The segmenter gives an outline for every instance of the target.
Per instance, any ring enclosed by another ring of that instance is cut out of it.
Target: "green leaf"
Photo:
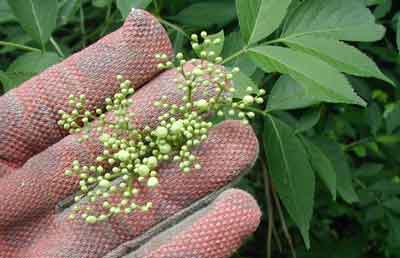
[[[352,181],[352,176],[349,165],[344,152],[341,147],[338,143],[323,137],[319,137],[317,138],[313,138],[312,140],[320,149],[331,162],[336,172],[337,176],[337,190],[340,195],[346,202],[350,203],[357,202],[359,199],[354,189]]]
[[[62,25],[63,25],[67,24],[74,15],[79,9],[81,0],[64,0],[61,2],[59,2],[59,9],[58,22]]]
[[[13,21],[16,19],[12,12],[10,7],[7,1],[5,0],[0,0],[0,24],[8,22]]]
[[[282,36],[284,38],[293,38],[307,35],[320,36],[348,41],[376,41],[381,39],[385,32],[385,28],[381,25],[375,24],[375,18],[367,7],[359,0],[334,0],[330,1],[322,0],[307,0],[298,8],[290,19]]]
[[[320,148],[316,145],[310,141],[303,137],[301,138],[308,153],[310,162],[312,167],[318,174],[318,175],[327,187],[330,192],[332,196],[333,200],[336,200],[336,173],[334,168],[330,160]]]
[[[399,143],[400,143],[400,135],[381,135],[376,138],[376,140],[377,142],[382,144],[385,145],[393,145]]]
[[[333,67],[317,58],[304,53],[281,47],[273,46],[261,46],[249,49],[250,55],[259,67],[268,72],[279,72],[284,74],[288,74],[302,85],[306,91],[306,95],[311,97],[316,100],[337,103],[357,104],[362,106],[366,105],[365,101],[360,98],[353,90],[347,79]]]
[[[184,34],[179,31],[175,31],[171,36],[173,44],[173,48],[175,53],[183,52],[184,50],[184,45],[186,42],[186,38],[185,34]]]
[[[388,215],[387,213],[389,228],[389,233],[388,237],[389,247],[395,248],[399,248],[400,247],[399,242],[400,244],[400,217],[390,213]]]
[[[220,39],[220,43],[216,44],[205,45],[204,43],[200,44],[198,48],[195,51],[195,52],[200,58],[200,53],[204,50],[210,52],[208,51],[212,51],[215,53],[214,58],[218,56],[222,53],[225,38],[224,37],[224,32],[222,29],[220,32],[213,34],[207,35],[207,37],[206,38],[211,40],[212,43],[215,39]]]
[[[15,16],[17,17],[18,21],[27,33],[29,33],[32,38],[43,46],[45,46],[51,35],[56,26],[57,12],[57,1],[51,0],[7,0]]]
[[[356,48],[345,43],[332,39],[321,38],[312,36],[302,36],[300,37],[284,39],[283,42],[292,48],[315,56],[323,60],[333,66],[340,71],[349,74],[364,77],[374,77],[385,81],[393,85],[393,82],[381,72],[373,60]]]
[[[306,150],[291,128],[286,124],[276,118],[268,115],[265,120],[264,136],[263,136],[267,158],[269,166],[269,170],[273,184],[276,188],[283,203],[291,217],[300,229],[303,238],[307,247],[310,246],[309,234],[310,222],[312,215],[314,202],[315,180],[313,171],[308,161]]]
[[[365,163],[353,173],[357,177],[370,177],[377,176],[382,170],[384,166],[384,165],[377,163]]]
[[[288,8],[292,0],[251,0],[253,1],[245,0],[236,0],[236,6],[241,32],[244,38],[248,44],[252,44],[257,42],[265,38],[277,29],[282,22],[286,14]]]
[[[103,8],[106,7],[112,3],[112,0],[92,0],[92,5],[99,8]]]
[[[321,112],[319,108],[314,108],[316,109],[311,109],[306,111],[300,118],[297,123],[296,129],[295,132],[297,134],[310,130],[312,128],[319,122],[320,118]]]
[[[222,54],[223,57],[226,58],[232,55],[233,55],[244,48],[245,44],[240,34],[240,33],[235,31],[227,35],[226,39],[225,40],[223,49]],[[242,55],[225,64],[226,66],[235,67],[239,67],[241,71],[242,72],[249,76],[250,76],[255,72],[256,68],[255,64],[252,61],[247,55]]]
[[[6,91],[10,89],[12,84],[13,84],[11,77],[10,79],[9,76],[4,71],[0,71],[0,81],[2,85],[4,91]]]
[[[288,75],[282,75],[276,82],[272,89],[267,102],[267,111],[286,110],[302,108],[314,105],[320,102],[307,95],[307,93],[303,86],[299,84]]]
[[[381,4],[382,4],[387,0],[365,0],[365,4],[368,6],[376,5]]]
[[[375,9],[373,13],[377,20],[378,19],[383,18],[385,16],[389,13],[392,7],[392,0],[384,0],[383,2],[378,5]]]
[[[385,208],[389,209],[394,212],[398,214],[400,214],[400,199],[395,197],[395,198],[390,199],[384,202],[383,205]]]
[[[18,57],[13,63],[11,63],[6,72],[6,76],[7,75],[11,81],[6,88],[6,90],[13,88],[23,82],[29,79],[35,75],[41,72],[50,66],[61,61],[61,59],[56,53],[48,52],[44,53],[32,52],[31,53],[27,53]]]
[[[28,43],[32,41],[32,39],[19,25],[15,25],[17,26],[9,27],[6,32],[5,30],[1,31],[5,34],[7,34],[7,36],[4,40],[4,41],[22,45],[28,45]],[[12,46],[4,46],[0,48],[0,54],[3,54],[11,52],[16,50],[16,48]]]
[[[116,3],[119,10],[123,18],[126,18],[129,14],[132,8],[146,9],[151,2],[151,0],[117,0]]]
[[[377,182],[369,187],[368,190],[371,191],[381,194],[383,193],[396,195],[399,194],[400,194],[400,184],[387,179],[383,179],[383,180]]]
[[[220,0],[218,1],[206,1],[192,4],[181,11],[175,16],[171,17],[170,18],[186,26],[202,29],[208,28],[214,25],[221,27],[225,26],[236,18],[235,6],[233,1],[229,0]]]
[[[243,73],[242,72],[238,72],[233,74],[233,85],[235,89],[235,92],[233,93],[233,97],[238,98],[242,98],[250,93],[256,93],[258,89],[258,87],[252,80],[252,79]],[[253,90],[249,92],[246,88],[251,87]]]
[[[400,103],[394,103],[385,111],[384,115],[386,126],[386,130],[388,134],[389,134],[393,133],[396,129],[400,127]]]
[[[379,105],[375,102],[373,102],[368,105],[368,107],[364,110],[365,114],[365,118],[367,123],[370,128],[373,135],[376,135],[381,127],[382,127],[383,121],[382,114],[380,110]]]
[[[397,18],[396,29],[396,41],[399,53],[400,51],[400,15],[398,19]]]

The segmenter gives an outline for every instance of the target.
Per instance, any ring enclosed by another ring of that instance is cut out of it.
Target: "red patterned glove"
[[[119,73],[132,81],[136,87],[145,84],[133,97],[134,101],[135,124],[139,127],[156,125],[161,111],[152,104],[163,95],[179,104],[179,93],[173,80],[179,74],[172,69],[157,76],[157,62],[154,57],[157,52],[172,54],[171,45],[163,28],[153,17],[144,11],[133,10],[122,28],[59,64],[52,67],[0,98],[0,199],[0,258],[114,258],[118,257],[203,258],[229,257],[239,246],[243,239],[253,232],[259,223],[260,211],[254,199],[242,190],[223,190],[254,162],[258,153],[257,139],[251,127],[236,121],[225,121],[210,130],[208,139],[194,151],[203,167],[198,171],[183,175],[175,161],[159,166],[160,185],[153,189],[142,188],[137,198],[152,202],[153,206],[148,212],[134,212],[128,215],[123,214],[115,216],[106,222],[93,225],[77,220],[72,221],[67,219],[69,211],[65,204],[79,187],[79,178],[65,176],[64,172],[74,159],[90,163],[102,151],[100,143],[95,140],[79,143],[77,135],[67,135],[57,125],[57,111],[61,109],[67,110],[67,99],[70,94],[85,95],[92,110],[102,104],[106,97],[113,94],[118,88],[115,78]]]

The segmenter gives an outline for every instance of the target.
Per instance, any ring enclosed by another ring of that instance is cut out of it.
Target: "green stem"
[[[155,6],[155,11],[157,15],[160,15],[161,11],[160,5],[159,5],[157,0],[153,0],[154,8]]]
[[[273,203],[271,195],[269,175],[268,174],[265,162],[262,158],[260,158],[260,162],[264,181],[265,195],[267,202],[268,221],[267,238],[267,244],[266,242],[267,249],[267,258],[271,258],[271,252],[272,236],[274,225],[274,219],[273,221],[274,216],[273,211],[274,213],[273,207]]]
[[[112,3],[111,1],[108,5],[107,10],[105,21],[104,27],[103,28],[100,34],[100,37],[104,36],[104,35],[106,32],[108,28],[111,21],[111,15]]]
[[[374,138],[372,137],[366,137],[351,143],[345,146],[344,145],[344,150],[347,151],[356,146],[359,145],[363,144],[368,143],[374,140]]]
[[[247,52],[248,49],[246,47],[228,57],[221,63],[224,64],[225,64],[238,57]]]
[[[264,42],[263,44],[264,46],[264,44],[267,45],[275,43],[279,43],[285,40],[283,39],[285,38],[280,38],[276,39]]]
[[[65,58],[65,54],[62,51],[60,47],[53,37],[50,37],[50,40],[51,44],[52,44],[59,55],[60,57]]]
[[[83,0],[81,0],[80,3],[80,27],[82,38],[82,43],[83,47],[86,47],[87,41],[86,36],[86,32],[84,20],[85,19],[84,15],[83,4]]]
[[[189,36],[182,28],[175,24],[169,22],[160,17],[157,17],[158,21],[162,24],[164,24],[164,25],[173,29],[182,34],[186,37],[189,38]]]
[[[260,110],[256,108],[249,107],[246,107],[242,109],[245,110],[253,112],[262,116],[266,116],[268,114],[264,111]]]
[[[288,242],[290,251],[291,251],[292,257],[295,258],[297,257],[296,252],[294,248],[293,241],[288,229],[287,225],[279,199],[274,189],[272,189],[273,197],[278,213],[281,223],[283,231],[284,234]]]
[[[40,49],[27,46],[15,43],[3,41],[0,41],[0,46],[8,46],[13,47],[24,50],[28,51],[37,52],[41,52],[41,50]]]

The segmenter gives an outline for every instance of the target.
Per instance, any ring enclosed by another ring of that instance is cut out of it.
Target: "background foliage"
[[[400,257],[400,173],[399,169],[400,131],[400,105],[398,88],[400,76],[400,4],[392,0],[149,0],[0,0],[0,78],[2,94],[55,63],[90,44],[120,26],[132,7],[145,8],[155,15],[168,30],[175,49],[192,56],[199,54],[191,51],[188,37],[191,33],[206,30],[224,41],[212,50],[224,57],[226,66],[239,66],[242,72],[235,76],[236,98],[244,97],[248,86],[263,88],[268,92],[265,105],[254,106],[257,116],[253,124],[261,144],[260,158],[252,171],[238,185],[251,193],[258,199],[263,211],[262,225],[234,257],[336,257],[347,258],[370,257]]]

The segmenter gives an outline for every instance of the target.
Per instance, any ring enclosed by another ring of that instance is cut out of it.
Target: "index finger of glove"
[[[65,170],[70,168],[71,164],[74,160],[78,160],[83,164],[91,164],[95,161],[96,157],[102,153],[102,146],[97,137],[93,137],[86,141],[80,144],[78,141],[80,135],[70,135],[28,160],[23,166],[15,172],[0,178],[0,229],[22,221],[33,220],[42,215],[54,209],[57,204],[71,195],[79,189],[79,177],[68,177],[64,175]],[[170,70],[163,73],[148,83],[135,94],[131,98],[134,103],[130,110],[135,114],[134,119],[135,127],[142,128],[147,125],[153,127],[157,125],[159,116],[165,112],[161,109],[154,106],[154,102],[160,100],[161,96],[167,96],[170,101],[177,104],[182,103],[183,92],[178,90],[174,81],[179,75],[175,70]],[[186,67],[193,67],[189,62]]]
[[[100,106],[106,97],[115,93],[119,89],[114,77],[121,75],[132,81],[134,86],[140,86],[153,77],[159,72],[154,54],[161,53],[171,54],[172,50],[168,35],[156,19],[148,13],[142,10],[133,10],[128,17],[122,28],[110,34],[91,46],[73,55],[64,61],[51,67],[0,98],[0,161],[0,177],[2,170],[7,170],[7,166],[16,167],[20,166],[31,157],[63,138],[67,133],[57,125],[58,116],[57,111],[61,109],[68,110],[68,96],[72,94],[77,96],[83,93],[87,98],[87,103],[90,110]]]

